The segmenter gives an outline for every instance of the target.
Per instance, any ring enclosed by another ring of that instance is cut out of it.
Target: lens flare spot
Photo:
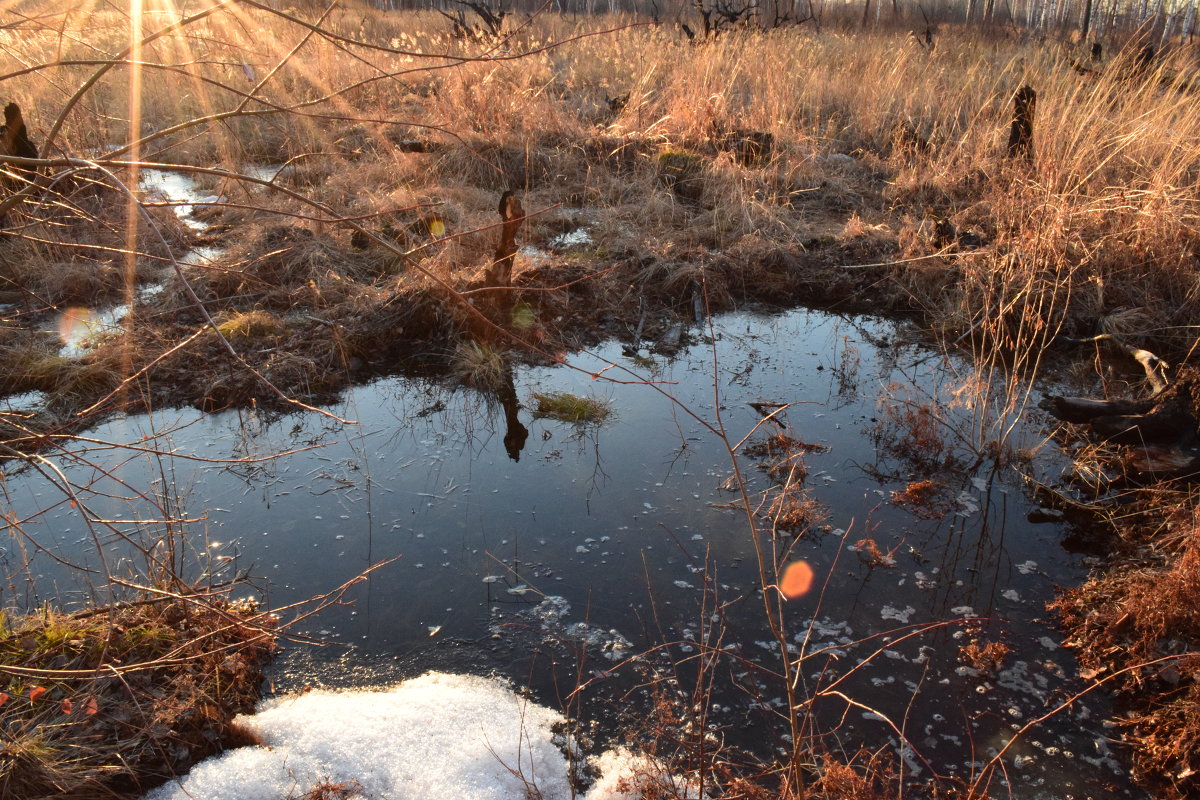
[[[68,307],[61,312],[57,327],[61,341],[68,343],[86,337],[95,325],[96,319],[91,309],[84,307]]]
[[[814,575],[812,567],[806,561],[801,560],[790,563],[785,569],[782,579],[779,584],[780,591],[787,599],[795,599],[807,593],[812,586]]]

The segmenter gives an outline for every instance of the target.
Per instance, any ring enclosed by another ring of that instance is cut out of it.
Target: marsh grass
[[[453,356],[452,367],[454,373],[462,383],[487,391],[495,391],[503,387],[512,379],[510,362],[511,354],[503,349],[499,349],[485,342],[468,341],[458,345]]]
[[[480,386],[497,375],[498,351],[461,343],[471,317],[458,292],[475,288],[494,251],[497,196],[513,188],[532,212],[519,243],[547,253],[554,234],[584,225],[594,244],[535,263],[518,257],[515,281],[524,308],[521,329],[542,337],[534,360],[630,330],[660,343],[700,306],[715,312],[747,300],[917,311],[949,344],[970,350],[982,374],[958,395],[982,410],[976,431],[950,431],[922,401],[901,402],[886,423],[902,453],[935,473],[959,449],[1002,456],[1026,399],[1012,381],[1035,374],[1057,334],[1110,331],[1171,358],[1190,352],[1200,320],[1195,254],[1200,248],[1200,115],[1192,55],[1179,50],[1136,76],[1121,53],[1098,74],[1079,75],[1069,44],[992,36],[944,25],[933,51],[894,31],[739,30],[692,46],[675,29],[628,18],[538,16],[495,51],[493,43],[455,39],[440,16],[339,5],[295,53],[305,29],[279,9],[239,5],[146,45],[139,149],[129,142],[128,71],[80,63],[127,47],[128,19],[112,8],[75,16],[46,1],[56,24],[26,14],[0,29],[0,62],[8,97],[24,106],[35,142],[43,143],[65,105],[55,86],[88,86],[48,152],[94,158],[117,179],[131,181],[129,153],[174,169],[222,167],[202,177],[216,197],[197,206],[209,242],[226,248],[218,264],[185,268],[137,312],[127,331],[68,364],[32,336],[5,350],[7,391],[46,388],[69,413],[106,395],[121,378],[147,370],[140,402],[218,407],[256,402],[267,393],[252,367],[285,394],[312,398],[412,357],[430,356]],[[9,211],[0,248],[0,292],[30,316],[67,301],[127,298],[192,240],[168,209],[151,205],[131,238],[123,193],[90,167],[83,171],[108,188],[67,181]],[[1002,156],[1011,96],[1026,83],[1039,91],[1033,163],[1012,164]],[[777,523],[806,519],[802,460],[786,455],[768,468],[783,490],[764,506]],[[591,398],[543,395],[538,414],[597,425],[610,410]],[[1162,583],[1183,598],[1193,560],[1184,559],[1114,586],[1113,599]],[[870,787],[856,770],[831,762],[819,788],[862,797]],[[30,729],[23,752],[52,765],[57,726]],[[249,165],[274,165],[270,187],[230,176]],[[772,145],[752,155],[730,146],[730,135]],[[1191,621],[1149,618],[1147,637]],[[174,351],[208,321],[216,314],[218,330]],[[237,363],[216,334],[237,345]]]
[[[535,404],[533,409],[534,417],[545,418],[578,425],[600,425],[611,419],[613,410],[610,402],[599,398],[577,395],[567,392],[534,392],[532,396]]]

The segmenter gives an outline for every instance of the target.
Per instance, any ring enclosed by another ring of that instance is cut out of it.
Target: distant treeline
[[[1101,38],[1112,35],[1135,36],[1148,44],[1189,43],[1196,34],[1198,0],[852,0],[624,0],[386,0],[377,0],[376,4],[389,9],[419,9],[474,13],[473,5],[490,10],[528,14],[543,10],[578,15],[625,13],[635,14],[666,23],[682,22],[697,32],[748,25],[767,28],[801,24],[847,26],[902,26],[923,32],[943,24],[991,25],[1020,30],[1041,30],[1062,33],[1077,31],[1084,37]]]

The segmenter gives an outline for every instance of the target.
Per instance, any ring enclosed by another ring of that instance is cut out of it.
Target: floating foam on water
[[[319,691],[266,701],[258,713],[238,720],[263,738],[265,746],[240,748],[197,764],[188,775],[148,793],[143,800],[275,800],[305,792],[318,783],[357,781],[368,799],[443,800],[457,796],[474,800],[527,800],[534,785],[543,800],[633,800],[650,784],[671,780],[647,760],[622,749],[606,752],[591,761],[602,775],[584,795],[572,794],[563,739],[554,730],[567,721],[560,713],[525,700],[499,680],[431,672],[385,690]],[[695,792],[679,791],[681,797]]]
[[[890,605],[884,605],[880,610],[881,617],[886,620],[894,620],[906,625],[910,618],[916,611],[912,606],[906,606],[903,610]]]

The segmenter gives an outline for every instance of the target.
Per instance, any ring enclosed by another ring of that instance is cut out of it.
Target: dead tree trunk
[[[1008,155],[1013,158],[1022,157],[1028,161],[1032,161],[1034,156],[1033,137],[1034,115],[1036,103],[1036,93],[1029,85],[1021,87],[1015,94],[1013,104],[1013,116],[1008,146]]]
[[[515,241],[517,233],[525,217],[525,213],[514,192],[506,191],[502,196],[499,206],[499,213],[503,222],[500,241],[496,249],[492,266],[488,269],[486,282],[489,287],[506,288],[510,286],[517,248]]]

